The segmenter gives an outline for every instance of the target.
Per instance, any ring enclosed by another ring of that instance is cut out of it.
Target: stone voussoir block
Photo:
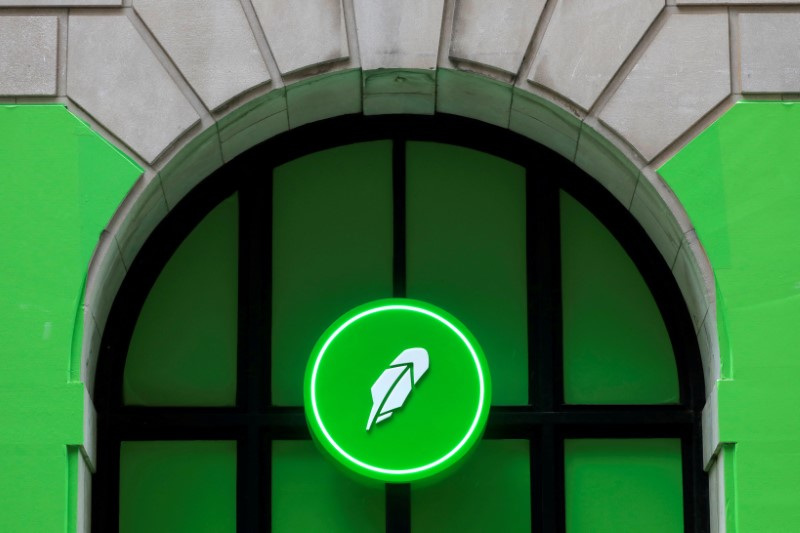
[[[239,94],[269,81],[270,77],[256,41],[240,3],[232,0],[133,0],[133,7],[209,109],[215,109]]]
[[[349,56],[349,51],[344,14],[341,0],[305,0],[301,2],[286,0],[253,0],[254,8],[281,73],[285,74],[322,64],[345,59]]]
[[[518,73],[525,52],[538,22],[545,4],[545,0],[497,0],[490,2],[482,0],[461,0],[456,3],[453,33],[450,51],[450,59],[468,61],[512,74]]]
[[[200,120],[198,114],[127,18],[123,15],[78,13],[69,16],[68,71],[67,94],[93,117],[149,162],[153,161],[181,135]]]
[[[585,110],[591,107],[664,6],[664,0],[618,0],[614,2],[598,2],[594,0],[570,0],[557,3],[537,52],[529,77],[530,81],[559,93]]]
[[[649,162],[665,148],[729,95],[731,91],[730,78],[728,13],[721,10],[714,12],[686,13],[672,13],[600,113],[599,119],[620,134]]]
[[[58,22],[56,16],[15,16],[0,16],[0,80],[0,95],[55,95],[57,86],[57,44]]]
[[[800,12],[790,13],[766,13],[744,12],[737,15],[739,19],[741,58],[741,81],[743,93],[800,93]]]
[[[354,0],[355,14],[362,69],[367,70],[387,68],[436,69],[443,12],[443,0],[408,0],[401,2],[394,0]]]

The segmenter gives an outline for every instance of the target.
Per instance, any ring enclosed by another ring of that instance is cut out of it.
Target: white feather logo
[[[381,422],[392,416],[393,412],[403,406],[413,388],[429,368],[429,359],[428,352],[422,348],[410,348],[405,350],[393,360],[389,367],[380,376],[371,388],[373,404],[365,430],[369,431],[373,425]]]

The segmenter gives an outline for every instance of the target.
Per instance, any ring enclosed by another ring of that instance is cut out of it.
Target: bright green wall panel
[[[272,391],[274,404],[283,405],[303,405],[302,387],[305,368],[313,346],[328,326],[349,309],[371,300],[392,296],[392,150],[390,141],[376,141],[345,146],[315,153],[278,167],[274,172],[273,208]]]
[[[345,532],[383,532],[385,524],[385,485],[378,483],[367,484],[347,474],[321,453],[311,441],[278,441],[272,442],[272,532],[277,533],[308,531],[323,531],[327,533]]]
[[[795,530],[800,522],[800,485],[796,482],[800,466],[800,417],[796,416],[800,400],[798,347],[800,343],[800,157],[800,103],[784,101],[739,102],[658,170],[687,211],[713,267],[716,282],[717,312],[723,381],[718,382],[720,441],[735,443],[736,524],[727,525],[749,533]]]
[[[236,443],[232,441],[142,441],[122,443],[120,453],[120,488],[119,533],[234,533],[236,529]]]
[[[564,441],[566,524],[568,533],[617,533],[622,532],[683,533],[683,511],[681,445],[679,439],[575,439]]]
[[[621,246],[599,220],[568,194],[561,192],[561,209],[564,378],[564,395],[566,403],[591,404],[677,403],[679,397],[677,370],[669,336],[654,299],[637,268]]]
[[[179,246],[167,263],[153,286],[140,313],[130,344],[124,373],[123,388],[124,402],[129,405],[210,406],[231,406],[235,404],[237,359],[238,201],[235,195],[224,201],[207,215]]]
[[[486,355],[494,385],[492,403],[502,404],[528,404],[525,178],[524,168],[493,156],[465,148],[435,143],[409,142],[407,146],[406,210],[407,228],[407,295],[438,305],[460,319],[477,338]]]
[[[73,351],[73,335],[82,331],[82,293],[91,254],[115,210],[142,170],[61,105],[0,105],[0,323],[0,473],[0,531],[63,531],[67,529],[69,492],[77,490],[67,479],[67,445],[82,445],[84,388],[80,379],[80,351]]]
[[[412,530],[416,533],[432,532],[439,533],[453,532],[460,533],[499,531],[506,533],[531,531],[530,466],[529,442],[525,440],[483,440],[455,471],[443,479],[412,484],[412,501],[411,510]]]

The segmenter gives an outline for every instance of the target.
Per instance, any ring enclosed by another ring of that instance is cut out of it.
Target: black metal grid
[[[242,532],[269,531],[271,522],[271,440],[310,439],[301,407],[271,406],[269,350],[271,295],[271,244],[272,168],[296,158],[326,148],[377,139],[393,140],[394,252],[394,296],[405,296],[405,140],[440,142],[472,148],[502,157],[526,168],[529,354],[538,354],[529,360],[529,406],[492,406],[484,439],[526,439],[530,441],[532,531],[565,531],[563,448],[564,438],[672,437],[681,439],[683,463],[684,531],[704,532],[709,530],[707,478],[702,468],[700,416],[705,395],[700,359],[690,317],[671,272],[639,224],[603,187],[572,164],[539,145],[506,130],[449,115],[380,117],[354,115],[328,120],[285,133],[242,154],[196,187],[164,220],[141,249],[114,301],[102,342],[95,397],[98,414],[98,467],[94,482],[92,523],[95,531],[115,531],[118,525],[120,443],[126,440],[223,439],[237,441],[237,531]],[[609,228],[640,270],[664,318],[676,358],[681,400],[677,405],[636,406],[602,405],[592,406],[566,405],[563,398],[559,210],[559,189],[574,196]],[[152,285],[178,245],[214,206],[238,190],[239,194],[239,317],[237,406],[229,408],[134,407],[122,405],[122,380],[127,350],[139,312]],[[408,484],[386,486],[386,531],[410,531],[410,488]]]

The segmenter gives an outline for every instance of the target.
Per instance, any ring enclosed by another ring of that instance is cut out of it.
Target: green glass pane
[[[368,484],[354,479],[324,457],[311,441],[272,441],[272,531],[276,533],[307,531],[323,531],[327,533],[343,532],[383,532],[385,525],[385,489],[382,483]]]
[[[232,441],[147,441],[143,442],[122,442],[120,452],[120,494],[119,533],[234,533],[236,529],[236,443]]]
[[[525,170],[521,167],[490,155],[465,148],[434,143],[408,142],[407,148],[407,295],[440,306],[460,319],[475,335],[485,352],[493,380],[493,404],[528,404],[526,261]]]
[[[302,390],[305,367],[315,342],[335,319],[348,310],[370,300],[392,296],[392,149],[389,140],[351,145],[319,152],[278,167],[274,170],[272,345],[272,401],[278,405],[302,405]]]
[[[238,198],[234,196],[225,200],[205,217],[176,250],[162,271],[148,296],[138,319],[130,344],[124,375],[123,394],[124,402],[129,405],[208,406],[230,406],[235,404],[237,363]]]
[[[433,532],[439,533],[450,532],[460,533],[497,531],[501,532],[531,532],[530,467],[529,443],[525,440],[483,440],[455,472],[446,478],[428,485],[423,482],[412,484],[411,509],[412,530],[416,533]]]
[[[561,233],[563,312],[564,396],[567,403],[592,404],[676,403],[679,399],[677,369],[668,333],[653,297],[633,262],[607,229],[585,208],[569,195],[561,192]]]
[[[627,532],[672,533],[683,532],[683,510],[681,448],[679,439],[576,439],[565,441],[565,464],[566,522],[568,533],[612,533]]]

